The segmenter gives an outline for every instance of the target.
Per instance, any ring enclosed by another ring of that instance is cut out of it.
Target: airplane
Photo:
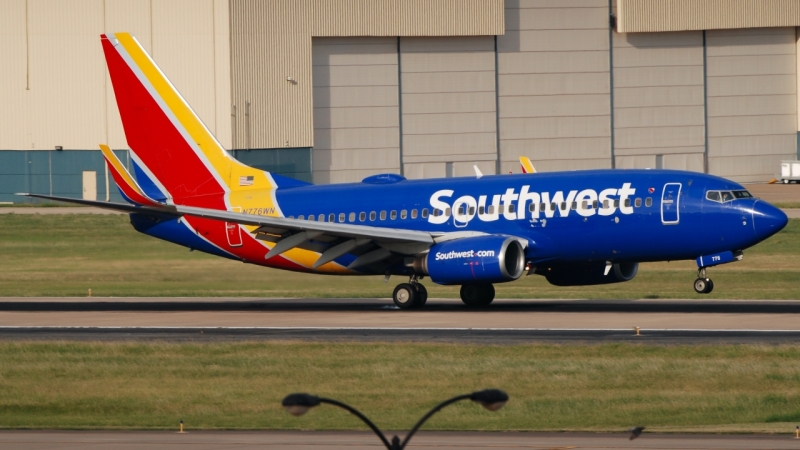
[[[393,302],[401,309],[421,308],[427,302],[427,290],[420,281],[426,277],[439,285],[460,285],[460,299],[470,307],[490,305],[495,295],[494,284],[518,280],[523,274],[543,276],[556,286],[594,285],[632,281],[641,262],[696,259],[698,271],[693,290],[707,295],[715,286],[706,273],[709,267],[741,260],[744,250],[784,229],[789,219],[781,210],[752,196],[741,184],[712,175],[678,170],[608,169],[537,173],[528,159],[522,160],[524,174],[483,176],[477,168],[475,177],[409,180],[398,174],[376,174],[356,183],[315,185],[246,166],[235,159],[224,149],[135,38],[128,33],[102,34],[101,41],[131,156],[134,177],[105,144],[101,146],[108,168],[127,203],[115,203],[31,194],[25,195],[128,212],[135,231],[189,248],[238,261],[291,271],[337,275],[408,276],[408,281],[394,287]]]

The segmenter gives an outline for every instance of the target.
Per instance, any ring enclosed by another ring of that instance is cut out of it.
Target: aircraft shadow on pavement
[[[0,302],[0,312],[94,312],[109,311],[132,312],[283,312],[319,311],[324,312],[357,312],[384,311],[388,314],[397,313],[412,314],[422,312],[474,312],[484,314],[494,312],[558,312],[562,313],[613,312],[652,313],[762,313],[767,314],[790,313],[800,313],[800,302],[746,301],[643,301],[601,300],[527,301],[523,300],[497,301],[487,307],[472,308],[455,301],[439,302],[433,300],[420,310],[399,311],[389,299],[316,299],[254,300],[221,300],[215,301],[154,301],[150,300],[136,301],[91,300],[83,301],[38,301],[34,302],[16,301]]]

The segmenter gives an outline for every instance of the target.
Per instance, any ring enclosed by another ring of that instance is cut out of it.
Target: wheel
[[[393,295],[393,300],[396,306],[397,306],[401,309],[408,309],[412,308],[416,305],[418,296],[417,291],[414,286],[408,283],[399,284],[394,290]]]
[[[708,278],[697,278],[694,282],[694,289],[696,293],[701,294],[708,293],[708,285],[710,281]]]
[[[783,184],[787,184],[791,181],[787,179],[783,179],[782,182]]]
[[[417,299],[417,307],[421,307],[425,305],[427,301],[428,297],[428,292],[424,285],[415,282],[414,286],[416,287],[418,296]]]
[[[469,306],[484,306],[489,304],[493,301],[495,293],[493,285],[489,284],[467,284],[461,286],[460,294],[462,301]]]
[[[711,293],[714,287],[714,285],[713,280],[709,279],[706,279],[706,288],[704,293],[709,294],[707,293]]]
[[[481,306],[486,306],[492,303],[494,299],[495,295],[495,287],[491,284],[483,285],[484,294],[483,299]]]

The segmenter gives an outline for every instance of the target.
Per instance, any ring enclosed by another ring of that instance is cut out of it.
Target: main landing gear
[[[495,290],[492,284],[466,284],[461,286],[460,295],[462,301],[468,306],[487,306],[492,302],[495,296]]]
[[[411,276],[408,283],[399,284],[395,289],[393,293],[393,300],[396,306],[403,309],[421,308],[427,302],[428,294],[426,289],[418,280],[416,276]]]
[[[699,294],[706,294],[711,293],[714,287],[714,284],[712,280],[706,276],[706,267],[698,268],[698,278],[694,282],[694,290]]]

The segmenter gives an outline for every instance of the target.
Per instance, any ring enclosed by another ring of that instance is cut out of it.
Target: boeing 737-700
[[[639,262],[696,259],[699,271],[693,287],[697,293],[710,293],[714,284],[705,272],[709,267],[741,260],[744,250],[780,231],[789,221],[781,210],[752,196],[742,185],[716,176],[677,170],[593,170],[541,173],[524,161],[524,174],[475,176],[456,178],[408,180],[398,174],[377,174],[358,183],[314,185],[246,166],[232,157],[220,144],[133,36],[125,32],[100,36],[132,160],[133,177],[107,146],[101,146],[108,168],[127,203],[113,203],[29,194],[33,197],[60,200],[129,212],[131,222],[136,231],[196,250],[239,261],[293,271],[338,275],[406,276],[409,280],[395,287],[392,300],[402,309],[421,307],[428,300],[423,278],[442,285],[459,285],[462,302],[474,306],[489,305],[496,295],[493,284],[513,281],[525,274],[539,274],[558,287],[627,282],[636,276]]]

